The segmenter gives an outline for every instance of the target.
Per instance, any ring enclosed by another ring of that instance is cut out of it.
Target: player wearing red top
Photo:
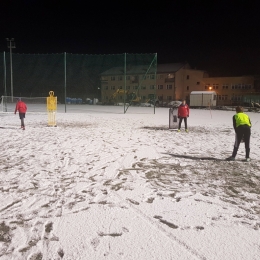
[[[17,101],[15,111],[14,113],[16,114],[17,110],[19,112],[19,116],[21,121],[21,127],[24,131],[25,129],[25,127],[24,120],[27,109],[27,107],[25,103],[19,99],[21,98],[17,99]]]
[[[178,108],[178,113],[179,123],[178,132],[180,132],[181,124],[182,124],[182,120],[184,120],[185,126],[185,131],[188,132],[187,125],[187,117],[189,117],[189,106],[187,105],[185,100],[183,100],[181,105]]]

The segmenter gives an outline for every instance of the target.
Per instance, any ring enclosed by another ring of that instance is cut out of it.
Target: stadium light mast
[[[13,103],[13,78],[12,63],[12,49],[15,48],[16,48],[15,45],[14,38],[6,38],[7,42],[8,42],[8,46],[6,47],[10,48],[10,66],[11,82],[11,99]]]

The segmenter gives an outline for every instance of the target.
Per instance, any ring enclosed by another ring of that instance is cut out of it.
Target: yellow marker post
[[[51,96],[47,97],[47,103],[48,119],[48,126],[56,126],[56,119],[57,103],[57,97],[54,97],[54,91],[50,91],[49,94]]]

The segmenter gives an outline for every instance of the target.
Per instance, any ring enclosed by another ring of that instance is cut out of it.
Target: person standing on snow
[[[246,157],[246,161],[250,161],[250,156],[249,158],[250,150],[250,146],[251,126],[251,122],[249,116],[242,111],[244,111],[243,107],[239,106],[237,107],[236,108],[236,113],[233,117],[233,126],[236,134],[235,137],[235,142],[233,151],[232,156],[227,158],[227,160],[232,161],[234,161],[237,154],[238,149],[242,139],[244,140],[245,145]]]
[[[17,110],[19,112],[19,116],[21,121],[21,127],[24,131],[25,129],[25,127],[24,120],[27,109],[27,108],[26,104],[22,101],[21,102],[21,98],[18,98],[17,101],[15,110],[14,114],[16,114]]]
[[[187,119],[189,116],[189,107],[186,103],[186,100],[182,100],[182,104],[178,107],[178,113],[179,123],[178,132],[180,132],[181,124],[182,124],[182,120],[184,120],[185,126],[185,131],[188,132],[187,125]]]

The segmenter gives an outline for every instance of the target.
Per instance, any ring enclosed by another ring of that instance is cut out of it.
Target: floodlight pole
[[[14,38],[8,39],[10,38],[6,38],[7,42],[9,42],[9,44],[8,48],[10,48],[10,66],[11,82],[11,99],[13,103],[13,77],[12,62],[12,48],[16,48],[15,45]]]
[[[124,115],[126,112],[125,106],[126,104],[126,54],[125,52],[124,59]]]
[[[4,95],[7,96],[6,85],[6,65],[5,52],[4,53],[3,57],[4,61],[3,59],[4,67]]]
[[[64,87],[65,103],[65,114],[67,110],[66,107],[66,102],[67,104],[66,100],[67,92],[66,93],[67,85],[67,68],[66,59],[67,61],[66,56],[66,52],[64,52]]]
[[[6,84],[6,63],[5,52],[3,53],[3,57],[4,73],[4,94],[5,98],[2,97],[2,106],[3,110],[1,111],[7,112],[6,95],[7,97]]]

